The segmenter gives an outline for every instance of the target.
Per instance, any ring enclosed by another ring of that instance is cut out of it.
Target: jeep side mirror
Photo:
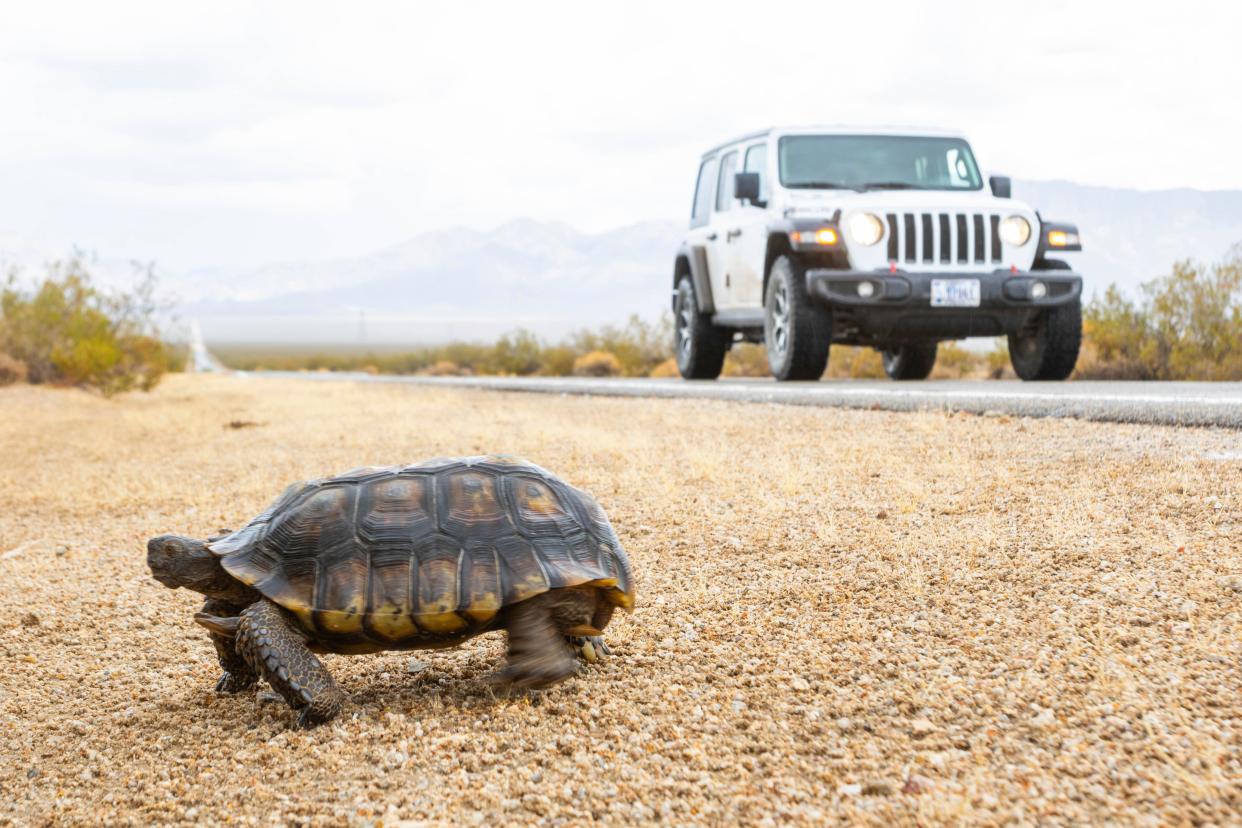
[[[760,201],[760,174],[755,172],[740,172],[735,174],[734,193],[735,197],[744,202],[748,201],[757,205]]]
[[[1006,176],[991,176],[989,179],[989,185],[993,195],[999,198],[1011,198],[1011,179]]]

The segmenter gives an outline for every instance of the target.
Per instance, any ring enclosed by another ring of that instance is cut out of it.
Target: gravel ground
[[[1236,824],[1242,804],[1242,455],[1236,432],[928,413],[905,414],[705,401],[539,396],[437,388],[174,376],[155,393],[105,401],[77,391],[0,389],[0,823],[567,824],[1079,823]],[[637,569],[639,608],[607,629],[615,654],[550,692],[497,699],[484,680],[503,655],[501,635],[481,637],[456,650],[324,658],[352,700],[336,723],[310,732],[291,731],[292,713],[265,694],[215,698],[216,662],[205,632],[190,622],[198,597],[158,586],[145,571],[144,539],[167,530],[203,535],[248,521],[289,482],[365,465],[495,451],[522,454],[594,493],[606,508]]]

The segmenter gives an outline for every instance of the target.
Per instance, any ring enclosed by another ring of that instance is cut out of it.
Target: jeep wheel
[[[1018,334],[1009,334],[1008,341],[1011,360],[1015,373],[1023,380],[1065,380],[1073,371],[1078,357],[1082,336],[1081,303],[1079,299],[1070,304],[1048,309],[1029,327]]]
[[[891,380],[923,380],[929,376],[935,364],[937,353],[937,342],[924,345],[905,345],[885,349],[881,352],[884,371]]]
[[[709,317],[699,311],[692,282],[689,277],[683,277],[678,284],[674,307],[675,337],[675,354],[679,372],[684,379],[715,379],[720,375],[729,343],[729,333],[713,326]]]
[[[824,372],[828,359],[831,335],[831,318],[825,310],[813,304],[807,292],[803,267],[783,256],[777,259],[772,266],[765,298],[764,337],[771,374],[778,380],[818,380]]]

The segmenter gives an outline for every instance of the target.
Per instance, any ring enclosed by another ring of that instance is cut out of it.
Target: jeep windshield
[[[858,191],[890,189],[950,190],[978,190],[982,187],[980,174],[969,146],[963,139],[943,137],[854,135],[794,135],[782,137],[779,142],[779,171],[781,184],[787,188],[816,189],[848,189]]]

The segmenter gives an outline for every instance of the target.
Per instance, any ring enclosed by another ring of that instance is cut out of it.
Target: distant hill
[[[489,339],[521,325],[553,339],[575,328],[621,321],[634,312],[652,319],[668,307],[671,263],[685,226],[681,221],[645,222],[597,234],[582,233],[565,224],[522,219],[491,230],[454,229],[422,233],[401,244],[359,258],[274,264],[248,270],[201,269],[166,279],[183,300],[182,317],[199,320],[207,341],[430,342],[452,339]],[[1212,261],[1242,239],[1242,191],[1167,190],[1150,192],[1051,182],[1015,182],[1013,193],[1049,218],[1078,222],[1084,236],[1085,252],[1070,258],[1086,277],[1088,297],[1114,281],[1132,292],[1142,282],[1168,271],[1173,261],[1188,257]],[[5,260],[5,238],[0,234],[0,261]]]
[[[430,342],[448,339],[492,339],[501,332],[524,326],[552,338],[579,327],[623,320],[633,312],[654,319],[669,303],[672,258],[680,241],[681,223],[647,222],[599,234],[583,234],[564,224],[517,220],[492,230],[470,231],[457,229],[423,234],[405,243],[364,257],[332,262],[274,265],[241,274],[195,273],[195,299],[186,305],[183,315],[200,320],[207,340],[308,340],[356,342],[361,338],[378,342]],[[208,298],[213,292],[230,298]]]

